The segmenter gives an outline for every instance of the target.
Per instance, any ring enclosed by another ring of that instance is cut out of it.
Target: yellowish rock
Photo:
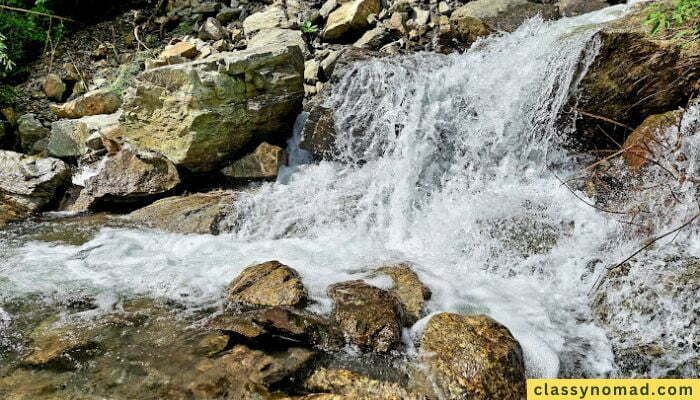
[[[442,313],[434,316],[429,321],[421,339],[420,353],[436,386],[443,398],[454,399],[487,400],[525,400],[525,371],[522,350],[507,328],[485,315],[467,316],[449,313]]]
[[[303,284],[297,271],[277,261],[271,261],[246,268],[228,287],[228,299],[233,302],[256,306],[296,306],[305,303],[308,298],[307,291]]]

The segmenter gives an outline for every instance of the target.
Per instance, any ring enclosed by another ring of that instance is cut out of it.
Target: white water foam
[[[319,311],[329,311],[331,304],[324,292],[329,283],[360,277],[383,262],[410,261],[434,294],[428,311],[483,312],[508,326],[524,348],[529,376],[603,376],[614,371],[612,352],[603,332],[590,321],[586,296],[598,271],[588,268],[595,259],[602,265],[622,259],[635,244],[617,242],[621,224],[579,201],[554,177],[571,175],[566,156],[551,145],[568,131],[556,122],[580,71],[597,51],[593,24],[605,22],[624,12],[624,5],[579,17],[550,23],[534,18],[515,32],[481,40],[465,53],[446,56],[426,54],[360,63],[336,88],[331,100],[341,134],[336,145],[339,161],[303,164],[305,155],[291,150],[302,161],[281,175],[277,183],[266,184],[240,201],[241,216],[233,233],[219,236],[179,235],[150,231],[103,229],[91,242],[79,247],[31,242],[0,261],[0,288],[8,296],[30,292],[59,293],[82,289],[98,293],[143,292],[203,305],[221,299],[223,287],[248,264],[277,259],[299,270]]]

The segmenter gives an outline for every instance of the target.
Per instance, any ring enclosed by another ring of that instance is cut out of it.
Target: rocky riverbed
[[[1,107],[0,139],[0,397],[11,399],[177,398],[232,399],[523,399],[526,377],[693,377],[700,371],[698,332],[700,266],[697,233],[700,41],[671,32],[653,35],[645,21],[652,9],[645,3],[612,5],[602,1],[379,1],[375,0],[275,2],[172,0],[137,8],[79,30],[33,67],[16,104]],[[672,0],[653,7],[673,7]]]

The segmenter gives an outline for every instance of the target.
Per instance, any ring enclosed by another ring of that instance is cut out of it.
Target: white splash
[[[626,10],[622,5],[580,17],[549,23],[534,18],[512,34],[497,35],[477,43],[466,53],[444,56],[425,54],[389,60],[375,60],[360,64],[337,87],[331,101],[341,134],[336,145],[339,161],[294,165],[275,183],[266,184],[240,202],[242,217],[235,232],[223,236],[178,235],[149,231],[106,229],[84,246],[75,247],[34,242],[12,251],[13,255],[0,259],[0,289],[9,296],[30,292],[60,293],[79,288],[102,293],[144,292],[199,304],[221,299],[222,288],[248,264],[277,259],[299,270],[319,311],[328,311],[331,305],[324,291],[330,283],[362,277],[368,270],[388,261],[410,261],[434,295],[428,311],[483,312],[508,326],[524,348],[529,375],[538,377],[569,376],[602,376],[613,371],[612,354],[604,334],[590,321],[586,295],[597,272],[586,269],[593,259],[610,263],[627,254],[632,245],[616,243],[620,225],[575,198],[553,175],[570,176],[565,157],[552,143],[568,131],[555,123],[579,72],[597,51],[593,25],[610,20]]]

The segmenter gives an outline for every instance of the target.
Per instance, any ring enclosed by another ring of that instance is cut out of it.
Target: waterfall
[[[338,83],[328,101],[336,117],[338,135],[334,161],[311,162],[298,148],[299,126],[290,145],[295,165],[280,173],[280,179],[241,196],[235,231],[221,236],[179,235],[127,229],[104,229],[83,247],[32,242],[11,251],[0,263],[0,287],[5,293],[58,292],[87,287],[107,303],[119,292],[143,292],[206,305],[220,298],[223,287],[248,264],[276,259],[299,270],[319,312],[328,312],[331,304],[324,291],[330,283],[363,277],[366,272],[386,262],[409,261],[433,293],[429,312],[486,313],[507,326],[522,344],[530,377],[579,376],[605,376],[614,373],[613,355],[607,339],[590,317],[587,293],[604,267],[627,256],[637,243],[620,239],[624,226],[578,199],[556,178],[574,175],[579,168],[557,144],[572,131],[571,123],[560,118],[579,78],[597,53],[596,25],[618,17],[626,6],[616,6],[580,17],[546,23],[535,17],[510,34],[498,34],[478,41],[465,53],[448,55],[424,54],[360,62]],[[418,334],[420,322],[411,334]]]

